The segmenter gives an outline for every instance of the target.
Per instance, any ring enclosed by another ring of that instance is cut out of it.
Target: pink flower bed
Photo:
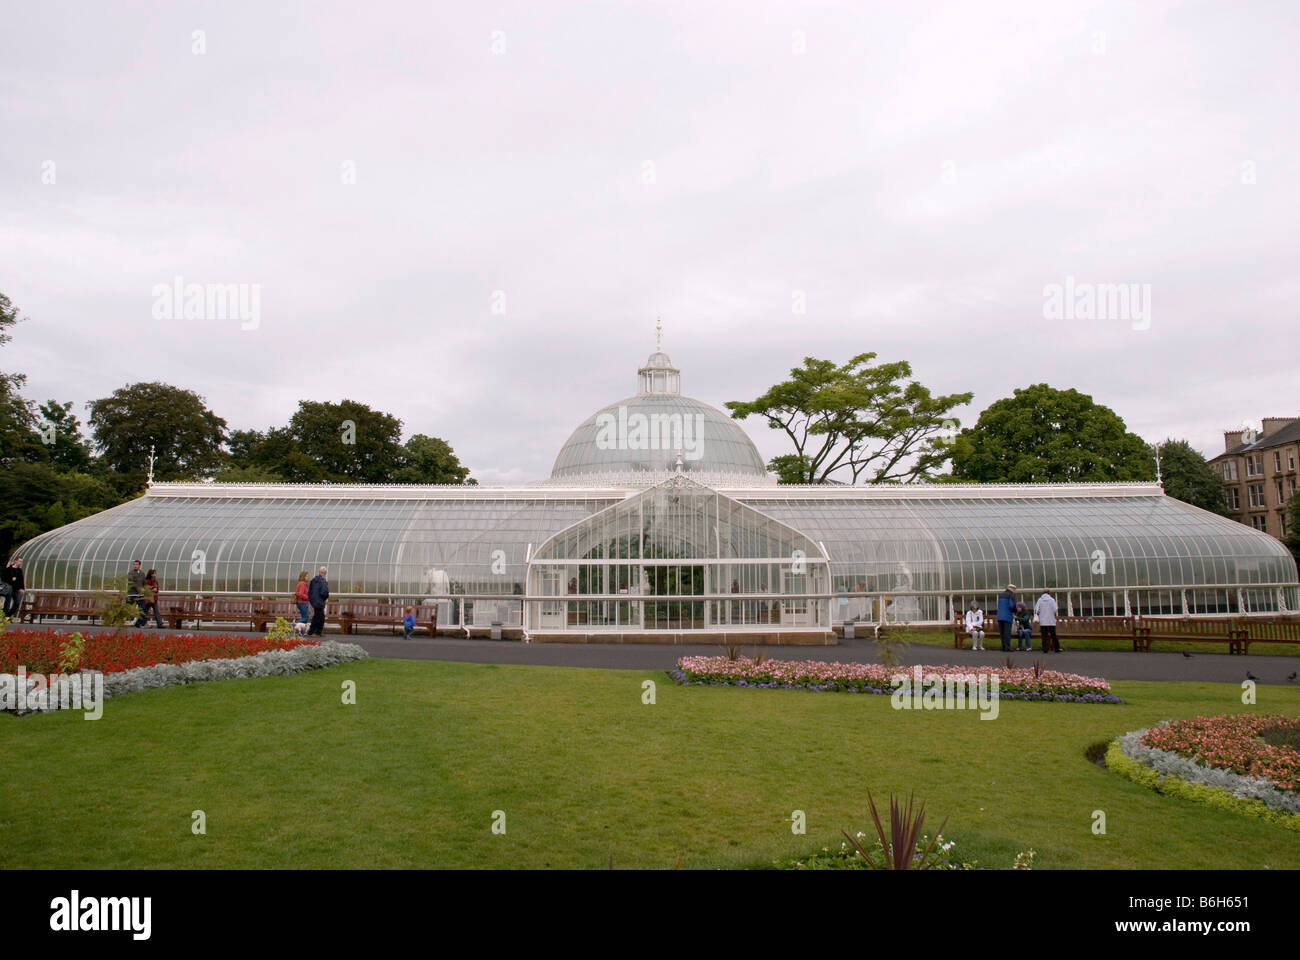
[[[1271,715],[1239,714],[1178,720],[1150,728],[1140,739],[1142,746],[1170,751],[1207,766],[1229,770],[1240,775],[1259,777],[1284,790],[1300,790],[1300,752],[1293,747],[1272,745],[1259,738],[1260,733],[1268,728],[1287,727],[1300,730],[1300,718]]]
[[[683,683],[875,693],[890,693],[896,688],[892,678],[901,675],[913,679],[915,666],[887,666],[878,664],[769,660],[758,663],[748,658],[730,660],[724,656],[712,657],[697,656],[680,658],[673,676]],[[1001,697],[1019,699],[1042,699],[1093,702],[1118,702],[1106,680],[1044,669],[1036,675],[1032,667],[997,668],[945,665],[921,665],[922,676],[997,678]]]

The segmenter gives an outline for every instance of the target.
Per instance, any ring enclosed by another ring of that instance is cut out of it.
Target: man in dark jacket
[[[9,586],[11,590],[4,596],[3,612],[6,617],[16,617],[21,609],[22,594],[25,588],[20,556],[15,556],[0,576],[0,581]]]
[[[145,614],[144,586],[146,575],[142,569],[140,560],[134,560],[132,569],[127,575],[127,601],[136,605],[140,608],[142,620]]]
[[[998,596],[997,615],[1001,641],[1001,649],[1006,652],[1011,652],[1010,641],[1015,614],[1016,596],[1016,588],[1015,584],[1009,584],[1006,590]]]
[[[327,568],[322,566],[317,576],[312,579],[308,588],[308,601],[313,609],[313,615],[307,636],[323,636],[326,602],[329,596],[327,576]]]

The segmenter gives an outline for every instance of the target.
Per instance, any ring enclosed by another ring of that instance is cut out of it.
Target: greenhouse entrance
[[[827,559],[821,547],[791,527],[680,475],[625,500],[552,536],[530,560],[526,630],[539,634],[735,633],[754,634],[796,631],[825,634],[829,631],[829,599],[825,596],[829,582]]]

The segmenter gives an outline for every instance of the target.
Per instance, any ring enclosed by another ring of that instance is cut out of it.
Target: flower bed
[[[1300,751],[1291,746],[1270,744],[1261,739],[1261,732],[1279,728],[1300,732],[1300,718],[1271,715],[1237,714],[1172,721],[1148,729],[1140,739],[1143,746],[1173,753],[1202,765],[1264,780],[1283,790],[1300,791]]]
[[[332,666],[365,658],[369,655],[359,645],[327,641],[322,643],[299,644],[292,649],[275,648],[247,656],[194,660],[178,664],[160,663],[103,674],[102,697],[109,698],[127,693],[178,685],[242,678],[288,675]],[[47,698],[45,705],[36,705],[37,679],[29,675],[24,681],[23,699],[29,712],[60,709],[57,698]],[[19,677],[0,674],[0,686],[15,691]],[[79,675],[84,679],[93,675],[90,670]]]
[[[1174,751],[1144,745],[1148,735],[1173,725],[1167,722],[1161,726],[1129,732],[1111,743],[1106,754],[1106,766],[1121,776],[1159,792],[1257,818],[1291,830],[1300,831],[1300,791],[1285,788],[1259,777],[1236,773],[1223,767],[1212,767]],[[1260,740],[1260,747],[1269,746]],[[1196,718],[1202,720],[1224,718]],[[1154,739],[1161,740],[1159,733]]]
[[[682,657],[669,675],[682,684],[792,689],[892,695],[897,687],[893,679],[905,675],[911,682],[916,667],[894,667],[877,664],[768,660],[757,662],[751,658]],[[1106,680],[1049,670],[1036,671],[1032,668],[997,668],[940,665],[919,667],[927,681],[934,677],[959,683],[968,678],[997,679],[999,697],[1003,699],[1042,700],[1065,702],[1119,703]]]
[[[80,662],[80,669],[112,673],[158,664],[178,664],[204,660],[237,658],[274,650],[289,650],[313,642],[293,639],[280,641],[227,635],[192,635],[132,632],[128,633],[83,633],[85,647]],[[0,634],[0,673],[14,673],[19,666],[25,666],[29,673],[51,673],[59,671],[59,650],[69,641],[70,633],[51,630],[15,630]]]

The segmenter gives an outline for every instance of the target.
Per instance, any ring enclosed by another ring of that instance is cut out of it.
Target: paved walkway
[[[995,648],[981,652],[912,643],[900,652],[901,664],[942,664],[1002,666],[1009,655],[1015,665],[1031,666],[1036,658],[1052,669],[1115,680],[1161,680],[1241,683],[1252,672],[1260,684],[1300,685],[1300,680],[1287,680],[1300,670],[1300,656],[1230,655],[1226,653],[1197,653],[1188,658],[1177,652],[1069,651],[1050,655],[1039,652],[1006,654]],[[356,643],[378,658],[640,670],[671,668],[680,656],[720,654],[717,644],[697,645],[541,643],[422,636],[406,640],[397,635],[365,634],[349,636],[328,632],[325,638]],[[830,646],[763,646],[763,653],[779,659],[812,659],[839,662],[879,662],[879,650],[872,641],[857,639]],[[60,624],[40,625],[69,633],[74,627]],[[80,626],[82,632],[102,633],[102,628]],[[242,636],[263,636],[245,631],[223,631]],[[752,654],[754,646],[742,646],[744,654]]]
[[[1157,680],[1242,682],[1248,670],[1262,683],[1300,685],[1300,681],[1287,681],[1287,676],[1300,670],[1300,657],[1196,653],[1189,659],[1178,653],[1115,651],[1064,651],[1060,654],[957,651],[951,647],[912,644],[898,656],[902,664],[972,664],[1002,666],[1009,655],[1016,666],[1031,666],[1036,658],[1051,669],[1117,680]],[[532,643],[442,637],[405,639],[370,636],[350,637],[375,657],[484,663],[549,665],[613,669],[670,669],[682,655],[719,655],[719,645],[587,644]],[[783,659],[813,659],[837,662],[879,662],[879,650],[872,641],[854,640],[835,646],[765,646],[761,649],[771,657]],[[744,654],[752,654],[753,647],[742,647]]]

